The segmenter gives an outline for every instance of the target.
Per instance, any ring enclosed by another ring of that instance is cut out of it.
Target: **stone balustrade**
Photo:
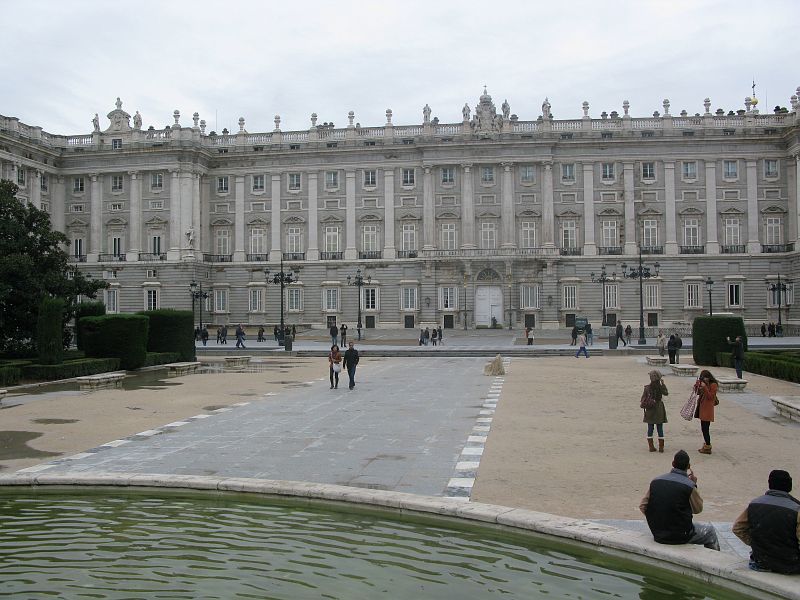
[[[93,391],[106,388],[121,388],[123,379],[126,377],[126,373],[105,373],[96,375],[77,377],[80,391]]]

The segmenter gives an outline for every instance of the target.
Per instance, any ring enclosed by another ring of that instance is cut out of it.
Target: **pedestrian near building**
[[[617,323],[615,330],[615,335],[617,339],[622,341],[624,346],[627,346],[627,343],[624,337],[622,324],[621,323]]]
[[[527,344],[528,346],[532,346],[534,341],[534,335],[533,328],[531,327],[526,327],[526,334]]]
[[[331,389],[338,388],[339,378],[339,373],[341,372],[342,364],[342,356],[338,345],[333,344],[328,356],[330,377],[330,383]]]
[[[216,337],[216,343],[219,344],[221,343],[222,337],[222,331],[221,327],[219,327],[217,328]]]
[[[273,330],[274,340],[277,344],[278,341],[279,335],[279,327],[276,323]]]
[[[341,327],[340,328],[340,340],[341,346],[345,346],[346,344],[347,331],[348,327],[345,323],[342,323]]]
[[[760,327],[762,337],[766,337],[767,331],[767,327],[765,322],[762,322],[761,329]]]
[[[770,571],[789,575],[800,574],[800,501],[790,495],[792,487],[792,479],[789,473],[783,470],[774,470],[769,473],[768,483],[769,489],[765,494],[753,500],[733,524],[732,531],[741,541],[751,547],[750,568],[757,571]]]
[[[338,337],[339,330],[335,324],[332,324],[329,329],[329,333],[331,337],[332,343],[332,345],[337,345]]]
[[[702,454],[712,454],[712,448],[710,434],[710,423],[714,421],[715,413],[715,407],[719,402],[717,397],[718,383],[714,376],[709,371],[705,369],[701,371],[698,379],[694,385],[694,390],[698,395],[698,402],[694,417],[700,419],[704,444],[698,451]]]
[[[679,332],[676,332],[675,335],[676,348],[675,355],[675,364],[680,364],[680,354],[682,347],[682,339]]]
[[[768,326],[768,337],[775,337],[776,327],[774,322],[770,322]]]
[[[697,490],[697,478],[691,469],[689,455],[683,450],[679,450],[674,457],[671,471],[652,480],[648,490],[639,505],[640,510],[645,516],[650,530],[657,543],[674,545],[683,544],[698,544],[714,550],[720,550],[716,531],[712,525],[693,524],[692,515],[702,512],[703,502]]]
[[[258,328],[257,342],[263,342],[265,341],[264,332],[265,334],[265,329],[263,325]]]
[[[294,324],[291,327],[291,332],[292,340],[295,340],[297,336],[296,327]]]
[[[208,330],[205,326],[201,331],[201,339],[203,346],[206,346],[209,338],[209,335]]]
[[[656,342],[656,346],[658,350],[660,356],[665,356],[667,340],[662,330],[659,331]]]
[[[236,348],[240,348],[244,349],[246,348],[244,343],[245,337],[245,332],[243,327],[241,323],[239,323],[235,331],[236,340]]]
[[[631,343],[632,329],[630,324],[628,324],[625,329],[625,333],[626,345],[628,345]]]
[[[588,345],[593,345],[593,332],[591,323],[587,323],[585,330],[586,337],[587,339]]]
[[[663,397],[668,395],[668,390],[660,371],[656,370],[652,370],[649,374],[650,383],[645,388],[640,405],[644,410],[643,422],[647,424],[647,439],[648,447],[650,452],[655,452],[656,450],[653,437],[654,429],[658,432],[658,452],[664,452],[665,440],[663,424],[667,422],[667,417]],[[646,397],[651,400],[645,402]]]
[[[587,359],[589,358],[588,352],[586,346],[586,337],[582,330],[578,335],[577,343],[579,347],[578,351],[576,353],[575,357],[578,358],[581,352],[582,352]]]
[[[737,375],[737,378],[742,379],[744,355],[744,348],[743,341],[741,336],[737,336],[733,342],[728,336],[726,339],[727,343],[732,347],[732,354],[734,363],[734,367]]]
[[[227,325],[223,325],[221,335],[221,343],[223,344],[227,344],[227,340],[228,330]]]
[[[433,328],[431,334],[431,342],[434,347],[437,345],[438,337],[438,332],[437,328]]]
[[[676,359],[677,343],[676,339],[675,334],[671,334],[667,342],[667,350],[670,364],[675,364]]]
[[[425,333],[423,329],[421,327],[419,335],[419,340],[418,345],[420,346],[424,345],[425,341]]]
[[[577,326],[573,326],[573,327],[571,331],[571,341],[570,345],[574,345],[573,346],[577,344],[578,328]]]
[[[424,331],[424,344],[427,346],[430,340],[431,334],[430,335],[430,330],[427,326]]]
[[[354,347],[354,342],[350,341],[348,344],[348,348],[345,352],[343,358],[344,366],[347,370],[349,378],[349,389],[353,390],[355,386],[355,374],[359,359],[359,353]]]
[[[443,333],[442,328],[440,325],[438,328],[438,334],[439,344],[441,345],[443,342]]]

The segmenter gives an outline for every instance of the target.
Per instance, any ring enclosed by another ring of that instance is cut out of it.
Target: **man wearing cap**
[[[716,531],[712,525],[693,525],[692,515],[700,513],[703,508],[703,502],[697,490],[697,478],[691,470],[689,455],[683,450],[679,450],[674,456],[671,471],[654,479],[650,484],[648,491],[640,503],[639,509],[646,517],[648,525],[656,542],[664,544],[701,544],[710,549],[720,550]]]
[[[789,473],[783,470],[772,470],[769,475],[768,481],[769,489],[765,494],[753,500],[742,514],[734,522],[732,530],[735,535],[751,548],[750,568],[759,571],[769,571],[785,574],[800,574],[800,501],[791,496],[792,479]]]

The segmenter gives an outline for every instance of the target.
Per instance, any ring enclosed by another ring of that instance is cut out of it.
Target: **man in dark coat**
[[[741,379],[742,377],[744,354],[744,350],[742,338],[741,336],[737,336],[733,342],[729,337],[726,338],[727,342],[732,348],[732,353],[734,361],[735,370],[738,378]]]
[[[339,330],[335,324],[332,324],[329,329],[329,333],[331,337],[332,345],[338,345],[337,341],[338,337]]]
[[[348,326],[345,324],[343,322],[340,328],[340,343],[343,347],[346,343],[347,332]]]
[[[617,339],[622,341],[625,347],[626,345],[627,347],[627,343],[624,337],[622,324],[619,321],[616,326],[615,332],[616,336]]]
[[[752,501],[747,508],[735,521],[732,529],[733,533],[752,549],[750,561],[750,569],[769,571],[786,574],[800,574],[800,501],[790,495],[792,487],[792,479],[789,473],[783,470],[772,470],[768,480],[769,490],[762,496]]]
[[[343,360],[344,366],[347,370],[349,378],[349,389],[353,390],[355,386],[355,382],[354,379],[357,365],[359,361],[359,353],[354,347],[354,343],[351,339],[348,344],[348,348],[343,355]]]

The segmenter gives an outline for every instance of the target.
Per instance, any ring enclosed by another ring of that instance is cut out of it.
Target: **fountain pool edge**
[[[366,506],[475,522],[588,546],[602,553],[686,575],[756,598],[781,598],[800,600],[797,577],[751,571],[745,560],[696,546],[688,545],[672,546],[656,544],[648,534],[621,530],[586,520],[568,518],[524,509],[470,502],[464,500],[307,482],[188,475],[96,473],[90,474],[55,474],[17,473],[0,476],[0,487],[25,487],[48,486],[164,488],[188,490],[252,493],[260,495],[324,501]]]

